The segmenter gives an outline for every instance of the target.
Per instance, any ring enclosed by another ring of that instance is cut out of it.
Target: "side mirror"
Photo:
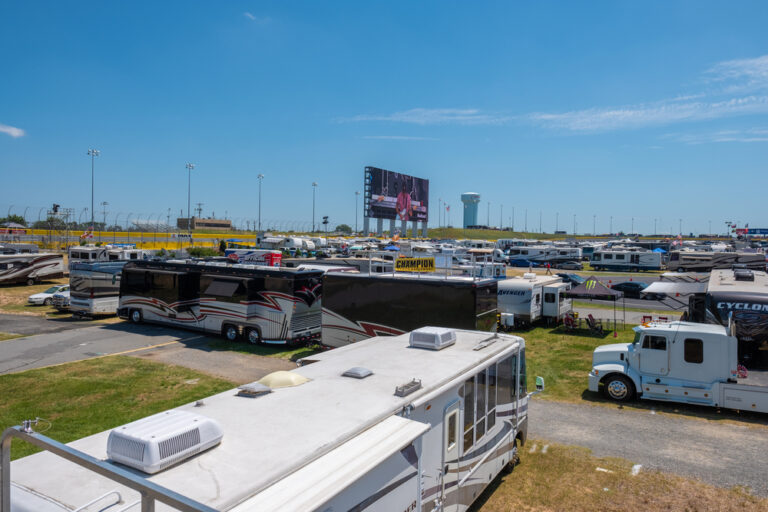
[[[545,385],[544,378],[540,376],[537,376],[535,380],[536,385],[536,389],[539,393],[545,389]]]

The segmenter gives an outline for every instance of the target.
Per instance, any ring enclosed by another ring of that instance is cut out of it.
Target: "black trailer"
[[[376,336],[401,334],[425,326],[432,326],[487,331],[495,330],[497,319],[497,281],[492,279],[398,274],[394,275],[375,275],[344,273],[326,273],[323,279],[322,344],[337,347]]]

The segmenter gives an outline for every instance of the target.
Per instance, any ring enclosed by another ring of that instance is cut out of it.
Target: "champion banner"
[[[435,258],[398,258],[395,262],[395,270],[403,272],[435,272]]]

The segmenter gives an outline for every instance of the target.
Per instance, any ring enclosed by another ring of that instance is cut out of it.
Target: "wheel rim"
[[[629,392],[628,386],[626,384],[623,380],[617,379],[618,380],[613,380],[608,383],[608,394],[613,398],[619,400],[626,398]]]
[[[139,311],[135,310],[134,310],[131,315],[132,315],[132,320],[134,323],[138,323],[139,322],[141,317]]]
[[[260,337],[258,333],[255,329],[251,329],[248,333],[248,341],[253,344],[258,344],[260,341]]]
[[[233,326],[229,326],[226,328],[225,335],[226,333],[226,338],[231,341],[235,340],[237,337],[237,331]]]
[[[51,305],[51,299],[49,298],[44,300],[44,305],[48,305],[47,306]]]

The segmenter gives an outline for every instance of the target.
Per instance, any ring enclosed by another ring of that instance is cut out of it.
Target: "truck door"
[[[443,429],[443,451],[440,483],[441,487],[440,494],[444,512],[451,512],[458,511],[459,507],[458,497],[459,465],[459,422],[460,402],[457,400],[447,406],[444,412]]]
[[[639,364],[641,373],[653,375],[667,375],[669,371],[669,340],[663,336],[646,334],[643,338],[640,350],[639,359]]]

